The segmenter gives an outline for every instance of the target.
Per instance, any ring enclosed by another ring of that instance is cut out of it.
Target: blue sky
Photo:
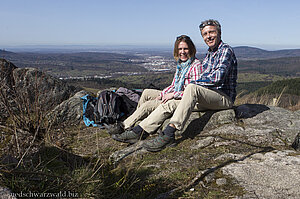
[[[222,26],[222,40],[234,46],[246,45],[268,49],[300,48],[300,1],[296,0],[215,0],[211,1],[193,0],[188,1],[170,0],[47,0],[0,0],[1,9],[0,14],[0,48],[13,45],[128,45],[156,45],[173,46],[176,36],[186,34],[190,36],[199,48],[206,47],[200,35],[198,27],[201,21],[211,18],[219,20]]]

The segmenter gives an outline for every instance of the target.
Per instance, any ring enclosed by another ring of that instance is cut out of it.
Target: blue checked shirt
[[[227,44],[221,41],[217,50],[215,51],[211,51],[209,50],[207,54],[202,63],[200,78],[194,83],[208,88],[215,89],[219,90],[229,96],[232,100],[234,102],[236,95],[237,68],[237,61],[233,49]]]

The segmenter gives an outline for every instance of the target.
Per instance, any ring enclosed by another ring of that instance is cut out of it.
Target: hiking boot
[[[132,144],[138,142],[139,140],[143,140],[147,138],[149,134],[145,132],[141,133],[143,134],[138,134],[131,130],[125,130],[123,133],[119,134],[113,134],[112,137],[114,140],[121,142],[128,143]]]
[[[123,124],[120,122],[118,122],[114,124],[109,126],[107,129],[109,134],[111,135],[116,134],[120,134],[124,132],[125,131],[124,128]]]
[[[170,146],[175,141],[174,137],[166,136],[168,135],[159,134],[158,136],[150,140],[144,142],[142,146],[148,151],[153,152],[157,152],[162,150],[168,146]]]

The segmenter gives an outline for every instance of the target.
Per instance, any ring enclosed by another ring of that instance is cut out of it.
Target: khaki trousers
[[[160,101],[155,99],[160,95],[161,91],[160,90],[150,89],[145,89],[142,94],[137,106],[137,108],[134,113],[127,118],[127,119],[123,121],[124,127],[126,129],[133,126],[137,121],[140,121],[144,119],[153,111],[160,105]]]
[[[170,123],[174,124],[177,130],[182,130],[192,111],[195,110],[201,111],[208,110],[219,110],[231,108],[233,104],[230,98],[226,95],[221,92],[205,88],[201,86],[193,84],[189,84],[186,88],[183,96],[181,100],[176,100],[174,99],[170,100],[164,104],[162,104],[158,101],[148,96],[148,99],[152,99],[151,103],[145,99],[141,102],[140,107],[136,110],[139,112],[145,110],[147,114],[139,113],[138,116],[143,115],[145,119],[142,120],[139,124],[146,132],[151,133],[155,133],[167,118],[171,117]]]

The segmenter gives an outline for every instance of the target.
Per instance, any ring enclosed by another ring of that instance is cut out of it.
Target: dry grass
[[[255,93],[242,96],[243,92],[239,93],[237,96],[235,103],[236,105],[247,104],[247,103],[252,104],[262,104],[270,106],[275,106],[280,107],[294,111],[299,110],[300,108],[300,96],[285,94],[285,87],[281,92],[280,94],[276,95],[272,94],[268,94],[258,95]]]

